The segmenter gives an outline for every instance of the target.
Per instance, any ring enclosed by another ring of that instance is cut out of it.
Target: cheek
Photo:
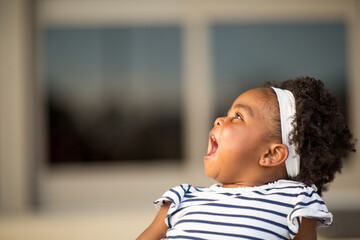
[[[220,144],[224,147],[223,148],[229,151],[234,151],[238,150],[247,145],[247,141],[251,138],[251,134],[245,129],[239,129],[227,128],[222,131]]]
[[[221,140],[222,154],[223,154],[230,158],[239,158],[239,157],[243,158],[254,157],[253,154],[258,154],[261,147],[264,143],[264,137],[261,131],[257,129],[247,128],[242,129],[238,129],[236,132],[230,129],[224,129]]]

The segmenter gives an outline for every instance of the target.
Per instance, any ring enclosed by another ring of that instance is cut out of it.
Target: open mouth
[[[209,145],[209,147],[210,149],[207,155],[206,155],[207,157],[212,155],[215,154],[218,148],[218,144],[216,139],[214,135],[211,135],[210,138],[211,149]]]

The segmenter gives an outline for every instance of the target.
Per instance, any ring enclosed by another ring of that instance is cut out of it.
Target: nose
[[[220,117],[216,119],[214,123],[214,127],[223,125],[225,117]]]

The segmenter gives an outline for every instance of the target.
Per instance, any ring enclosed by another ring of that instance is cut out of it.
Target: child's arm
[[[166,202],[161,208],[153,221],[150,225],[137,239],[138,240],[158,240],[162,238],[166,237],[166,231],[168,230],[168,226],[165,224],[165,220],[170,204],[170,202]]]
[[[316,228],[317,219],[311,218],[307,218],[303,217],[301,223],[299,230],[297,234],[294,239],[295,240],[315,240],[317,239]]]

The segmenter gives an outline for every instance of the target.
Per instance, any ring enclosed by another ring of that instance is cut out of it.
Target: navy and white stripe
[[[175,187],[164,193],[163,197],[153,202],[157,208],[161,207],[164,201],[170,201],[171,203],[165,222],[169,227],[166,239],[265,239],[269,240],[276,239],[290,239],[294,238],[299,228],[302,217],[314,218],[318,219],[318,226],[327,226],[331,224],[332,220],[332,214],[328,212],[324,202],[316,192],[316,189],[294,181],[280,180],[273,183],[261,186],[238,188],[224,188],[216,184],[208,188],[200,188],[185,184]]]

